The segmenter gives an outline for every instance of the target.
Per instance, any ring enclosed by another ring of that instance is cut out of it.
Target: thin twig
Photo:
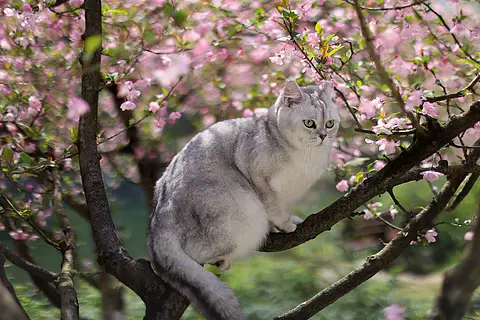
[[[435,97],[426,97],[426,101],[431,103],[446,100],[458,98],[465,96],[466,92],[468,92],[472,91],[474,87],[480,80],[480,73],[478,73],[472,81],[465,87],[454,93],[444,95]]]
[[[344,102],[346,106],[353,118],[356,124],[358,129],[362,129],[362,126],[355,114],[354,110],[352,108],[349,104],[346,98],[343,93],[338,89],[335,87],[334,89],[339,95]]]
[[[392,129],[391,134],[384,134],[387,135],[397,135],[399,136],[412,135],[416,133],[416,131],[415,129],[412,129],[408,130],[393,130]],[[378,134],[371,130],[360,128],[355,128],[354,130],[357,132],[365,133],[369,134],[378,135]]]
[[[411,212],[406,210],[403,206],[398,200],[395,195],[392,187],[392,189],[389,190],[388,193],[397,207],[401,209],[406,215],[410,217],[411,216]]]
[[[421,0],[419,1],[415,1],[409,4],[399,6],[389,7],[370,7],[360,6],[361,9],[371,11],[386,11],[397,10],[401,10],[415,6],[423,3],[427,0]],[[350,0],[344,0],[348,3],[352,5],[354,5],[354,3],[349,1]]]

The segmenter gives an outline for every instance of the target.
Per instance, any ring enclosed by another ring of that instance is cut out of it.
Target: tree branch
[[[413,1],[413,2],[409,4],[391,7],[370,7],[360,6],[361,9],[371,11],[384,11],[401,10],[412,7],[418,5],[419,5],[426,1],[427,0],[421,0],[417,1]],[[354,5],[354,3],[348,0],[346,0],[346,2],[352,5]]]
[[[465,87],[454,93],[444,95],[435,97],[428,97],[427,96],[426,101],[431,103],[446,100],[458,98],[465,96],[466,92],[472,91],[475,86],[480,80],[480,73],[478,73],[472,81]]]
[[[81,176],[94,239],[98,250],[98,261],[107,271],[133,290],[141,297],[147,307],[145,319],[179,319],[188,305],[188,300],[164,283],[153,271],[148,261],[142,260],[134,260],[121,244],[111,217],[99,162],[100,158],[97,148],[96,140],[97,130],[98,96],[101,83],[100,71],[101,43],[93,54],[91,60],[82,62],[82,98],[90,105],[90,112],[80,118],[78,144]],[[100,0],[85,0],[85,38],[92,36],[101,36],[102,32],[101,4]]]
[[[60,226],[64,234],[64,238],[61,244],[62,259],[61,272],[56,284],[61,300],[61,320],[79,320],[79,305],[76,291],[74,287],[73,279],[74,275],[73,271],[74,267],[75,251],[76,247],[75,234],[63,207],[62,200],[62,192],[61,179],[58,168],[53,169],[54,189],[53,197],[54,205],[54,211],[56,214],[60,223]]]
[[[25,311],[18,298],[14,288],[8,279],[4,268],[5,260],[4,254],[0,253],[0,286],[3,286],[3,289],[0,289],[0,309],[4,313],[9,315],[8,319],[29,319],[29,317]]]
[[[283,233],[270,234],[265,244],[260,250],[268,252],[286,250],[313,239],[321,233],[329,229],[338,222],[347,217],[357,208],[372,198],[387,191],[393,186],[398,185],[398,180],[403,178],[405,173],[419,163],[439,150],[462,132],[475,125],[480,119],[480,102],[475,102],[465,114],[455,117],[446,124],[430,131],[425,136],[420,136],[404,151],[391,161],[381,170],[326,208],[319,212],[311,215],[302,223],[297,228],[295,232],[287,234]]]
[[[23,258],[19,255],[12,251],[1,242],[0,243],[0,253],[4,255],[6,259],[7,259],[18,267],[28,272],[29,274],[34,275],[47,281],[51,282],[55,281],[58,277],[58,275],[46,270],[39,266]]]

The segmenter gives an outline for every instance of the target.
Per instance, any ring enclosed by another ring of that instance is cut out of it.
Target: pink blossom
[[[465,233],[464,238],[467,241],[472,241],[474,237],[474,233],[473,231],[469,231]],[[0,229],[1,231],[1,226]]]
[[[438,234],[435,229],[436,228],[434,228],[427,230],[427,232],[425,233],[425,237],[429,244],[430,243],[436,242],[436,238],[435,238]]]
[[[438,180],[439,177],[444,176],[444,174],[439,172],[435,171],[428,170],[421,173],[421,174],[425,180],[430,181],[434,181]]]
[[[197,56],[198,55],[202,55],[209,50],[210,46],[210,45],[207,39],[203,38],[202,37],[195,45],[195,46],[192,51],[193,55]]]
[[[377,125],[372,128],[373,131],[377,134],[385,134],[389,135],[393,133],[387,128],[387,127],[385,122],[381,119],[380,118],[377,122]]]
[[[251,111],[253,110],[248,109],[244,109],[243,113],[243,117],[251,117],[255,114]]]
[[[404,320],[406,315],[405,314],[407,309],[404,307],[398,304],[393,304],[388,307],[384,309],[384,320]]]
[[[130,101],[126,101],[122,103],[120,107],[122,111],[128,110],[132,110],[136,108],[136,107],[135,103],[134,103]]]
[[[155,118],[154,123],[155,127],[161,129],[163,129],[166,123],[166,122],[165,118]]]
[[[149,109],[147,109],[153,113],[156,113],[160,108],[159,104],[157,103],[159,102],[154,101],[149,104]]]
[[[269,57],[270,61],[274,64],[281,65],[283,65],[284,61],[283,63],[283,58],[284,56],[280,54],[277,54],[277,55]]]
[[[405,103],[405,107],[407,111],[411,112],[413,109],[415,107],[421,104],[423,95],[423,91],[421,90],[416,90],[412,92],[408,98]]]
[[[69,1],[71,5],[78,8],[82,5],[84,1],[82,0],[71,0]]]
[[[154,72],[154,77],[160,84],[164,86],[168,86],[172,85],[176,82],[183,76],[190,72],[190,67],[191,59],[186,55],[181,54],[168,57],[163,57],[164,64],[166,65],[166,68],[162,70],[158,70]]]
[[[77,97],[72,97],[74,98],[70,98],[67,104],[68,107],[67,116],[68,119],[75,119],[89,112],[90,108],[87,102],[81,98]]]
[[[438,113],[435,104],[427,102],[426,101],[423,105],[423,113],[430,116],[434,118],[436,118],[438,117]]]
[[[385,152],[385,154],[392,154],[396,152],[396,147],[400,145],[400,141],[397,141],[397,142],[387,139],[383,138],[375,142],[378,146],[379,144],[379,150]]]
[[[33,13],[33,11],[32,7],[28,4],[24,4],[24,5],[23,9],[24,13]]]
[[[362,99],[362,103],[361,104],[358,108],[359,111],[363,113],[368,117],[374,117],[376,113],[377,108],[381,107],[380,99],[377,98],[373,100]]]
[[[348,191],[349,187],[348,182],[347,180],[342,180],[336,184],[336,189],[341,192],[345,192]]]
[[[376,161],[374,165],[374,169],[377,171],[380,171],[386,164],[383,160],[380,160]]]
[[[396,214],[398,214],[398,211],[392,204],[389,209],[389,212],[393,220],[394,218],[395,220]]]
[[[364,219],[367,220],[375,218],[375,217],[371,211],[367,209],[365,209],[364,212]]]
[[[25,240],[29,238],[29,237],[28,233],[26,233],[22,230],[20,229],[15,230],[17,231],[13,231],[9,232],[9,235],[15,240]]]

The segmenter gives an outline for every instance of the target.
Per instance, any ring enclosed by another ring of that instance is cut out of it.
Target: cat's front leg
[[[278,201],[277,197],[273,194],[268,195],[264,200],[266,206],[267,216],[268,220],[272,223],[273,227],[283,232],[290,233],[296,231],[297,225],[303,222],[303,220],[297,216],[289,214],[285,208]]]

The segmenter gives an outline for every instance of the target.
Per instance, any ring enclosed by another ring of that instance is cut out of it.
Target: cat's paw
[[[289,220],[296,225],[301,224],[303,221],[304,220],[299,217],[294,215],[291,215]]]
[[[286,223],[280,228],[282,232],[289,233],[294,232],[296,230],[297,226],[296,224],[290,221],[289,221]]]

